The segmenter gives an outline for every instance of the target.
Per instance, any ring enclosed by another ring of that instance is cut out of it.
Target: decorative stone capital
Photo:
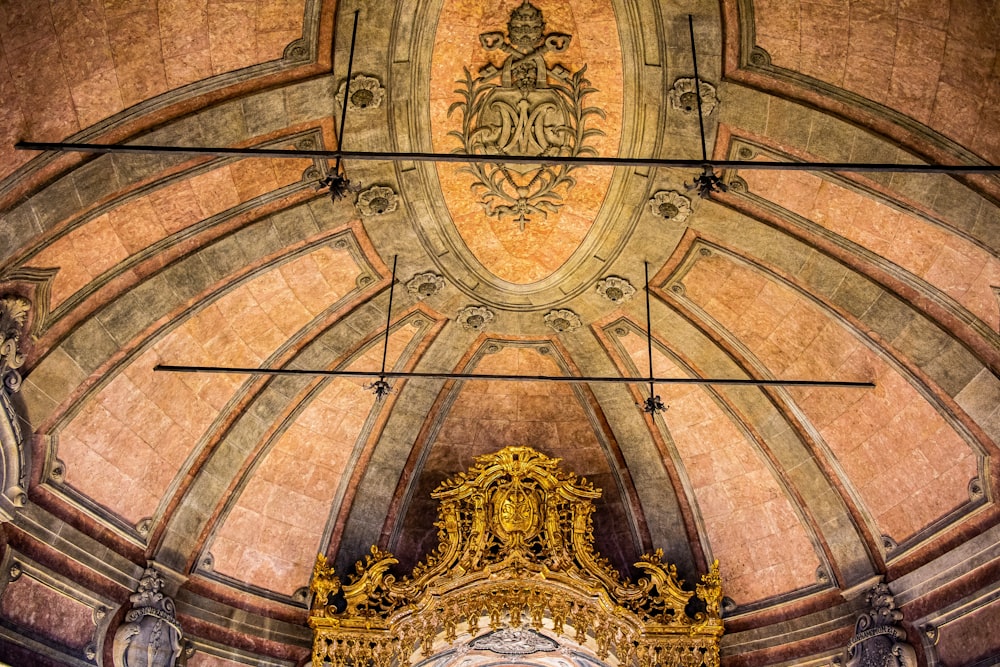
[[[133,607],[125,614],[125,623],[118,628],[114,638],[113,655],[115,667],[174,667],[184,648],[182,628],[176,619],[173,599],[162,592],[165,584],[163,577],[151,564],[145,569],[134,592],[128,597]]]
[[[887,584],[880,582],[872,587],[866,597],[869,610],[858,618],[854,635],[848,643],[848,660],[845,667],[866,667],[870,665],[893,667],[916,667],[917,663],[915,649],[905,641],[905,631],[897,625],[904,615],[896,609],[893,596]]]

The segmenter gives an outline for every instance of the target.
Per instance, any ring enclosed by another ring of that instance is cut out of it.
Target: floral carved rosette
[[[480,35],[480,43],[486,51],[500,51],[506,55],[501,63],[488,63],[474,76],[466,67],[457,91],[463,98],[450,106],[448,114],[461,110],[462,128],[448,133],[462,143],[455,153],[524,156],[573,156],[596,155],[596,150],[587,144],[587,139],[604,133],[587,125],[592,116],[606,117],[601,108],[584,106],[584,97],[596,91],[585,76],[586,64],[573,72],[560,64],[550,63],[547,58],[565,52],[571,41],[571,35],[556,32],[546,33],[542,11],[526,0],[511,13],[507,32],[488,32]],[[496,164],[472,163],[461,170],[473,176],[472,189],[479,195],[486,215],[500,219],[510,218],[522,228],[534,216],[557,211],[566,195],[576,182],[571,175],[573,165],[541,165],[510,162]]]

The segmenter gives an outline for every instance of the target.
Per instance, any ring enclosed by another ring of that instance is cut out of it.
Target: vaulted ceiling
[[[305,591],[317,551],[346,572],[374,543],[398,556],[402,573],[436,545],[434,486],[508,444],[533,446],[605,490],[594,521],[598,547],[624,575],[642,553],[661,548],[689,582],[719,558],[727,598],[723,665],[828,664],[846,647],[867,586],[885,576],[900,605],[909,639],[926,664],[970,665],[1000,653],[1000,537],[995,456],[1000,438],[1000,179],[995,175],[721,170],[729,190],[701,198],[686,188],[699,170],[642,166],[576,167],[344,160],[345,174],[362,189],[337,202],[316,185],[335,165],[322,159],[15,151],[16,140],[336,149],[354,10],[361,12],[342,147],[354,151],[488,152],[700,159],[688,19],[693,15],[709,157],[721,160],[995,164],[1000,160],[1000,10],[994,1],[536,0],[548,38],[534,60],[504,68],[515,1],[409,0],[336,4],[322,0],[202,0],[71,2],[11,0],[0,3],[0,295],[29,300],[20,390],[11,392],[22,444],[4,449],[6,508],[0,590],[0,660],[110,665],[111,640],[146,560],[167,573],[196,666],[299,664],[309,657]],[[163,373],[156,363],[376,371],[381,362],[394,257],[397,263],[386,367],[433,373],[618,376],[703,377],[874,381],[874,389],[659,385],[666,413],[643,413],[643,385],[405,379],[379,401],[360,379]],[[650,274],[652,359],[647,355],[644,264]]]

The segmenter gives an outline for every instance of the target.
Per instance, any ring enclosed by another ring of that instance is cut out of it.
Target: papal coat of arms
[[[455,153],[534,156],[579,156],[596,154],[595,149],[586,145],[587,138],[604,133],[586,125],[591,116],[606,116],[600,108],[584,106],[584,97],[596,91],[585,77],[586,65],[573,72],[560,64],[550,64],[545,58],[567,51],[572,35],[546,31],[541,10],[525,0],[510,15],[507,34],[491,32],[480,34],[480,44],[488,51],[501,51],[508,55],[500,64],[489,63],[474,77],[466,67],[457,91],[463,98],[449,107],[449,115],[459,109],[462,113],[462,129],[448,133],[463,142]],[[461,170],[474,176],[472,187],[480,196],[486,215],[502,219],[510,216],[523,229],[532,215],[558,211],[567,192],[576,184],[570,173],[576,166],[567,164],[544,165],[509,162],[496,164],[473,163]]]

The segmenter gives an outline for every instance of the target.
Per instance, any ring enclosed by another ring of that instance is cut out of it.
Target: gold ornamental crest
[[[544,651],[548,647],[585,647],[603,664],[642,667],[717,667],[723,625],[720,612],[722,593],[717,561],[692,592],[683,588],[674,565],[661,562],[661,550],[643,556],[635,566],[644,574],[636,583],[625,579],[594,548],[592,512],[601,492],[586,480],[558,468],[559,461],[528,447],[511,447],[477,458],[474,467],[442,483],[431,495],[438,501],[438,546],[405,577],[389,573],[398,560],[375,546],[343,583],[322,554],[318,557],[310,587],[313,597],[309,620],[314,633],[313,665],[392,667],[424,662],[426,658],[459,645],[466,651],[505,642],[521,651]]]

